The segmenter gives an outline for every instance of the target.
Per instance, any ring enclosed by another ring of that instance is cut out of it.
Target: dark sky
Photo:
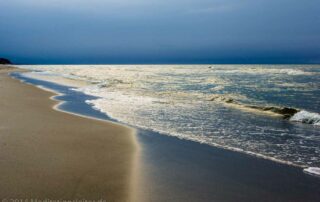
[[[7,0],[0,3],[0,57],[7,57],[17,63],[57,64],[66,63],[214,63],[320,63],[320,0],[166,0],[42,0]]]

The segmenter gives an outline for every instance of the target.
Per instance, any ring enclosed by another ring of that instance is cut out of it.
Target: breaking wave
[[[212,101],[221,102],[229,105],[230,106],[235,107],[239,109],[247,110],[255,112],[272,113],[272,114],[281,116],[285,119],[288,119],[293,116],[298,112],[301,111],[298,109],[286,107],[268,106],[249,105],[245,104],[244,104],[227,95],[215,95],[209,99]]]
[[[303,110],[294,114],[290,119],[290,121],[300,122],[302,123],[311,124],[315,125],[320,126],[320,114],[316,113],[309,112],[304,110]]]
[[[210,102],[211,101],[221,102],[233,107],[244,110],[249,111],[268,114],[279,116],[290,121],[297,122],[319,126],[320,126],[320,114],[294,108],[288,107],[267,106],[247,105],[235,100],[232,96],[224,95],[214,95],[210,98]]]
[[[305,168],[303,171],[306,173],[320,177],[320,168],[316,167],[307,167],[309,168]]]

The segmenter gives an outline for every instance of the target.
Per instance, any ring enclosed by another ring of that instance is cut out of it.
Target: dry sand
[[[1,67],[0,68],[0,194],[0,199],[38,199],[102,199],[108,201],[129,201],[132,194],[133,169],[137,151],[135,140],[134,130],[123,126],[107,122],[85,118],[57,111],[51,108],[58,102],[48,98],[54,93],[41,90],[33,86],[24,84],[9,77],[7,73],[14,70]]]

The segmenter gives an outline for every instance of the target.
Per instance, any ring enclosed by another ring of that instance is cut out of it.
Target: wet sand
[[[142,162],[138,165],[142,165],[140,169],[143,174],[142,178],[146,179],[144,189],[139,191],[138,195],[146,201],[160,202],[165,201],[204,202],[315,202],[320,202],[320,178],[306,174],[300,168],[263,159],[237,152],[227,150],[207,145],[158,134],[154,132],[142,130],[138,134],[138,141],[143,149],[141,156]]]
[[[137,147],[135,140],[134,130],[117,124],[71,115],[54,110],[53,108],[58,102],[48,98],[55,94],[41,90],[33,86],[24,84],[17,80],[9,77],[8,73],[14,70],[0,66],[0,73],[0,199],[78,199],[116,201],[128,201],[133,194],[132,183],[134,176],[133,169],[136,157]]]

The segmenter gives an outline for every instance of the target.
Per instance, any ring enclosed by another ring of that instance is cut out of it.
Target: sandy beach
[[[48,98],[55,94],[41,90],[33,86],[24,84],[17,80],[10,78],[7,74],[15,69],[2,66],[0,70],[0,146],[0,199],[66,199],[120,201],[129,201],[132,194],[131,186],[133,177],[132,169],[137,151],[135,141],[134,130],[120,125],[98,120],[89,119],[57,111],[52,108],[59,102]]]

